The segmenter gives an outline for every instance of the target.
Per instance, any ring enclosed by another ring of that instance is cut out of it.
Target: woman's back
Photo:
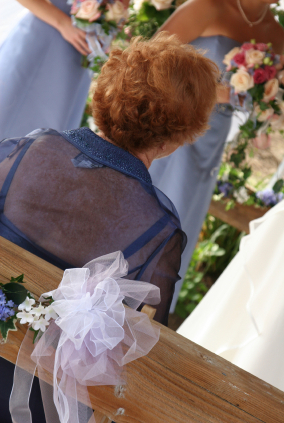
[[[179,228],[178,219],[160,203],[151,182],[150,175],[142,162],[132,155],[97,136],[87,128],[61,134],[52,130],[36,132],[23,139],[13,151],[0,165],[0,187],[2,187],[2,203],[4,207],[0,223],[0,234],[34,253],[63,268],[70,267],[80,267],[94,258],[121,249],[129,263],[129,278],[151,281],[155,284],[168,284],[163,312],[156,317],[165,323],[165,313],[168,308],[175,282],[178,278],[183,236]],[[167,249],[173,250],[165,263],[160,267],[159,276],[154,276],[158,262]],[[10,143],[10,151],[15,146],[9,141],[2,141],[0,151]],[[84,148],[90,148],[88,155],[84,154]]]

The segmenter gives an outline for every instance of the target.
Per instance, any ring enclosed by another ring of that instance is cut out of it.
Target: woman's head
[[[134,38],[127,50],[114,49],[111,53],[109,59],[102,69],[93,98],[93,113],[95,121],[100,130],[117,145],[129,151],[138,151],[143,152],[168,142],[181,145],[185,142],[192,142],[208,128],[208,119],[216,100],[216,89],[219,73],[216,65],[189,45],[184,45],[174,36],[170,36],[162,32],[153,39],[146,41],[139,37]]]

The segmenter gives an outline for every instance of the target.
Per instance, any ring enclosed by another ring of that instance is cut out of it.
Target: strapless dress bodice
[[[67,4],[67,0],[51,0],[51,4],[52,3],[62,11],[67,14],[70,14],[71,5],[69,4]]]
[[[205,52],[205,56],[212,60],[217,64],[221,71],[225,71],[225,66],[223,62],[225,55],[232,49],[241,45],[238,41],[222,35],[212,35],[214,36],[199,37],[190,43],[192,45],[197,48],[203,49]]]

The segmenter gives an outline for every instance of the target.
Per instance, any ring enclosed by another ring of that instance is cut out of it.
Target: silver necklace
[[[257,21],[253,22],[249,21],[249,20],[246,15],[241,5],[240,0],[237,0],[237,2],[238,8],[243,18],[250,27],[254,27],[253,26],[258,24],[262,22],[268,10],[269,6],[266,9],[262,15]]]

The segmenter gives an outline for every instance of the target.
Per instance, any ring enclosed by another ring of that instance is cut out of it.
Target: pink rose
[[[256,43],[255,47],[257,47],[255,48],[263,52],[268,50],[268,48],[267,44],[263,43]]]
[[[255,85],[256,84],[261,84],[267,81],[267,75],[266,71],[262,68],[259,68],[255,70],[253,76]]]
[[[88,20],[89,22],[93,22],[101,16],[101,12],[99,10],[99,3],[95,0],[86,0],[80,3],[79,2],[80,7],[79,10],[75,16],[77,18]]]
[[[264,102],[268,102],[273,99],[274,99],[279,89],[279,83],[277,79],[275,78],[274,78],[265,83],[264,90],[263,100]]]
[[[253,139],[252,138],[252,142],[253,146],[259,149],[263,150],[269,148],[271,144],[271,138],[269,135],[265,134],[261,134],[261,135]]]
[[[255,48],[255,44],[249,43],[245,43],[240,47],[244,50],[256,49]]]
[[[245,53],[243,52],[241,52],[237,54],[233,57],[232,61],[233,59],[238,66],[245,65],[246,63],[245,57]]]
[[[270,66],[266,65],[264,68],[265,71],[267,76],[267,80],[269,80],[275,78],[276,74],[277,74],[277,70],[276,70],[275,66]]]

